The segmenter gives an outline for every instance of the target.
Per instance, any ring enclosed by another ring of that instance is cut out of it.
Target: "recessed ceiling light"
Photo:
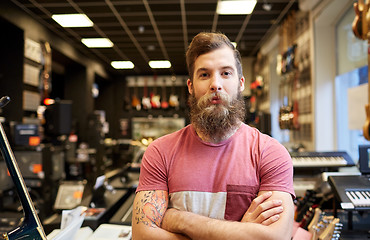
[[[235,15],[250,14],[252,13],[257,1],[255,0],[219,0],[217,6],[217,13],[221,15]]]
[[[113,43],[107,38],[82,38],[81,41],[83,44],[90,48],[108,48],[113,47]]]
[[[154,51],[155,50],[155,46],[153,45],[148,45],[147,48],[148,51]]]
[[[163,68],[169,68],[171,67],[171,63],[167,60],[156,60],[154,61],[149,61],[149,66],[154,69]]]
[[[53,16],[52,14],[52,19],[54,19],[57,23],[63,27],[89,27],[93,26],[93,22],[84,14],[54,14]]]
[[[262,6],[262,8],[266,11],[271,11],[272,7],[272,4],[270,3],[265,2]]]
[[[134,64],[130,61],[112,61],[111,64],[112,67],[116,69],[132,69],[134,68]]]

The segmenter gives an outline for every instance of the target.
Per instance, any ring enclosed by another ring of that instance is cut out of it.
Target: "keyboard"
[[[358,176],[329,176],[328,181],[336,197],[339,201],[342,209],[370,210],[370,180],[369,176],[363,175]]]
[[[346,189],[345,192],[347,196],[355,207],[370,207],[370,189]]]
[[[290,153],[293,163],[293,167],[298,168],[311,168],[332,167],[345,167],[354,166],[354,163],[351,157],[345,152],[292,152]]]

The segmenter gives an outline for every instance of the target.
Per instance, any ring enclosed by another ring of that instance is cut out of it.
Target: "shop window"
[[[338,149],[347,151],[356,162],[359,158],[358,151],[358,145],[369,144],[369,143],[363,136],[362,127],[366,120],[365,105],[368,99],[367,94],[368,86],[367,88],[368,76],[368,67],[364,66],[344,74],[338,75],[335,80],[336,92],[336,108],[337,130],[337,143]]]
[[[345,13],[336,26],[336,36],[337,42],[336,46],[337,60],[336,64],[337,68],[335,82],[335,95],[336,115],[337,149],[347,151],[356,162],[359,157],[357,146],[370,143],[363,137],[362,127],[366,119],[365,105],[368,101],[367,93],[368,89],[367,85],[368,79],[368,68],[367,41],[359,39],[353,34],[352,24],[355,18],[355,12],[352,5]]]

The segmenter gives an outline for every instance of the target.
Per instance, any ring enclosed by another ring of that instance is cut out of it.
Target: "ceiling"
[[[130,75],[150,75],[154,74],[175,75],[186,75],[185,52],[190,41],[199,31],[219,31],[225,33],[232,41],[236,42],[242,57],[255,56],[262,44],[278,26],[291,9],[297,9],[298,3],[294,0],[258,0],[252,15],[220,15],[216,13],[217,0],[64,0],[10,0],[23,9],[42,24],[70,43],[83,54],[90,58],[97,59],[105,64],[110,71]],[[89,28],[63,28],[51,19],[52,14],[65,14],[68,13],[84,13],[94,22],[94,26]],[[79,41],[86,37],[108,37],[114,44],[114,48],[89,49]],[[130,60],[135,64],[135,68],[131,70],[114,70],[109,63],[116,60]],[[151,69],[148,64],[148,60],[169,60],[172,65],[171,69],[155,70]],[[271,4],[271,11],[264,10],[265,4]]]

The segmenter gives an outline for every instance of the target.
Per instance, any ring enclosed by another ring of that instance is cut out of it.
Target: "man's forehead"
[[[225,68],[236,69],[236,63],[233,52],[230,48],[226,47],[223,47],[212,51],[198,56],[194,63],[194,69],[195,71],[211,69],[216,67],[219,68]]]

